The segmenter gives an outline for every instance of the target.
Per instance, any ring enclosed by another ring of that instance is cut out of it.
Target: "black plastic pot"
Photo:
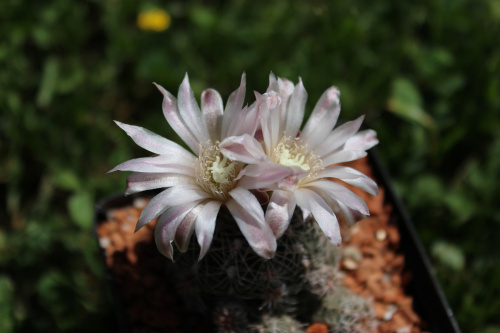
[[[427,324],[431,333],[461,333],[450,307],[447,302],[443,292],[439,286],[435,277],[429,260],[419,239],[418,235],[406,209],[401,201],[395,194],[390,178],[375,149],[369,151],[369,160],[378,183],[385,188],[385,200],[393,205],[393,217],[396,222],[401,237],[400,248],[405,257],[405,270],[412,272],[412,279],[406,290],[408,294],[412,296],[414,301],[414,310]],[[112,272],[106,267],[108,280],[114,302],[118,325],[120,332],[127,333],[131,331],[122,296]],[[97,226],[105,220],[107,210],[132,204],[136,196],[125,197],[121,195],[116,195],[99,201],[96,207],[94,222],[94,227],[97,231]],[[101,248],[102,257],[105,263],[105,250]]]

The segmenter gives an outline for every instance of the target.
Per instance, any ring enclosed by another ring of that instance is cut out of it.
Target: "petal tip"
[[[166,94],[166,90],[160,85],[154,82],[153,83],[160,92],[164,95]]]

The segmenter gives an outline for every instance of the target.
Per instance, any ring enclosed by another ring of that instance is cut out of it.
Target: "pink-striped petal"
[[[263,163],[247,165],[240,173],[241,180],[238,182],[238,186],[248,189],[252,189],[271,190],[277,188],[279,184],[279,182],[287,178],[301,175],[306,172],[299,167],[290,167],[270,162],[265,162]]]
[[[180,174],[170,173],[144,173],[134,173],[130,174],[127,178],[127,187],[124,195],[129,195],[135,193],[149,190],[170,187],[180,185],[189,184],[193,185],[197,184],[195,177]]]
[[[227,102],[222,122],[222,126],[221,139],[229,136],[236,135],[232,129],[238,125],[241,115],[241,109],[242,109],[245,97],[246,83],[246,75],[247,74],[243,73],[240,84],[239,88],[230,95]]]
[[[177,100],[179,112],[184,122],[196,138],[198,142],[202,144],[202,146],[206,145],[210,139],[210,136],[208,130],[201,112],[189,83],[189,79],[187,73],[186,74],[178,92]]]
[[[365,130],[357,133],[355,135],[348,139],[344,146],[343,150],[367,150],[379,143],[376,132],[373,130]]]
[[[199,201],[195,201],[186,204],[169,208],[166,212],[162,214],[158,220],[154,233],[155,242],[160,253],[161,253],[173,261],[173,248],[171,244],[175,237],[175,234],[179,225],[187,214],[195,207],[199,204]]]
[[[162,104],[163,113],[165,118],[172,128],[194,153],[199,154],[200,144],[196,137],[191,131],[182,118],[179,111],[176,98],[158,84],[154,83],[155,85],[164,96]]]
[[[179,250],[183,253],[187,251],[192,235],[195,229],[195,222],[199,214],[204,206],[204,203],[200,203],[195,207],[184,217],[182,221],[177,228],[174,240]]]
[[[196,185],[183,185],[171,187],[152,198],[143,210],[137,223],[136,230],[138,230],[151,221],[156,218],[172,206],[182,205],[187,203],[209,198],[209,194],[203,191]]]
[[[261,111],[260,108],[252,107],[245,107],[241,112],[241,116],[244,119],[239,121],[241,122],[235,127],[231,129],[232,136],[239,136],[245,134],[249,134],[254,136],[256,132],[260,125],[260,116],[259,112]]]
[[[352,225],[357,222],[369,216],[364,214],[358,210],[351,208],[345,205],[340,201],[335,199],[333,199],[334,202],[332,206],[336,212],[337,213],[341,214],[350,225]]]
[[[293,91],[289,104],[287,108],[285,124],[285,135],[292,138],[296,137],[304,118],[305,106],[307,99],[307,93],[304,87],[301,79],[299,77],[299,82]]]
[[[289,104],[291,103],[290,98],[294,91],[294,83],[289,80],[282,78],[278,78],[278,82],[279,92],[281,98],[280,111],[280,127],[285,129],[285,125]]]
[[[108,172],[121,171],[147,172],[150,173],[180,173],[188,175],[194,175],[194,169],[193,165],[195,162],[194,158],[187,160],[181,157],[175,155],[171,156],[161,156],[140,158],[129,160],[120,164]]]
[[[266,223],[269,225],[274,234],[277,239],[281,237],[288,227],[296,206],[296,201],[293,192],[285,191],[275,190],[272,195],[265,214]]]
[[[366,151],[360,150],[340,150],[322,158],[322,161],[324,166],[329,166],[334,164],[347,162],[359,159],[364,157],[368,155],[367,154]]]
[[[218,92],[213,89],[208,89],[203,92],[201,98],[201,107],[202,113],[212,141],[215,142],[220,140],[220,134],[222,125],[223,111],[223,103],[222,98]]]
[[[312,149],[324,141],[335,125],[340,111],[340,103],[339,99],[340,93],[336,87],[331,87],[323,94],[317,103],[300,136],[308,145]]]
[[[240,161],[244,163],[259,163],[268,160],[267,156],[262,148],[261,144],[253,137],[248,134],[246,134],[239,136],[232,136],[225,139],[219,144],[219,148],[222,154],[226,156],[230,159],[236,161]]]
[[[273,150],[278,144],[279,141],[283,134],[283,128],[280,128],[280,116],[279,109],[272,106],[267,109],[261,119],[262,134],[264,137],[264,143],[268,154],[272,154]],[[276,96],[267,96],[263,95],[267,98],[272,99],[276,98]]]
[[[247,240],[249,244],[256,253],[262,257],[268,259],[273,257],[275,253],[277,245],[273,232],[265,221],[264,214],[262,208],[255,197],[247,190],[240,188],[235,188],[229,193],[232,198],[225,203],[237,223],[242,233]]]
[[[378,184],[370,178],[357,170],[349,167],[339,166],[334,166],[323,169],[317,176],[317,178],[325,178],[330,177],[339,179],[347,183],[355,186],[373,195],[377,195],[379,192]]]
[[[207,252],[211,244],[213,237],[215,229],[216,223],[216,219],[222,203],[218,201],[213,200],[206,203],[205,205],[198,215],[195,224],[195,230],[197,238],[198,243],[200,247],[199,261],[203,258]]]
[[[303,220],[307,220],[309,217],[311,212],[311,208],[307,194],[302,188],[298,188],[298,189],[294,191],[294,195],[296,202],[297,206],[302,210],[303,218]]]
[[[332,131],[325,140],[324,142],[319,145],[314,150],[317,155],[321,157],[327,155],[336,150],[340,147],[358,131],[364,119],[364,115],[355,120],[347,122]]]
[[[311,209],[311,213],[322,230],[329,240],[335,245],[340,246],[342,238],[341,239],[340,229],[337,218],[331,209],[325,201],[315,191],[304,189],[303,192],[308,198]]]
[[[269,85],[266,91],[267,92],[272,91],[279,92],[279,88],[277,79],[273,72],[271,72],[269,76]]]
[[[351,191],[345,187],[339,184],[332,181],[328,180],[321,179],[304,185],[305,188],[314,190],[317,192],[322,192],[330,196],[339,201],[340,201],[348,207],[355,209],[366,215],[369,215],[369,210],[364,200],[363,200]]]
[[[151,152],[161,155],[179,155],[186,159],[193,158],[192,154],[191,154],[179,145],[161,136],[146,129],[138,126],[129,125],[116,121],[114,122],[128,134],[133,140],[136,144],[145,149]]]

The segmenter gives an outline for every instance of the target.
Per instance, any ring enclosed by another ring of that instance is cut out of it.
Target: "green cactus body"
[[[330,328],[329,332],[334,333],[363,333],[372,331],[376,328],[377,323],[371,303],[362,297],[351,292],[344,285],[339,285],[334,293],[326,295],[322,300],[322,305],[313,318],[315,321],[327,323]]]
[[[181,291],[190,302],[199,301],[197,307],[208,309],[218,332],[252,332],[303,332],[304,325],[313,319],[332,325],[332,321],[327,316],[337,316],[345,323],[350,317],[339,315],[336,307],[345,305],[340,301],[345,295],[359,303],[358,298],[339,287],[341,283],[338,273],[340,250],[328,241],[313,219],[303,220],[301,211],[297,209],[287,230],[279,240],[275,257],[267,260],[260,257],[252,250],[229,213],[225,212],[219,213],[216,229],[211,247],[203,259],[199,262],[197,255],[199,249],[196,242],[192,241],[187,252],[175,256],[177,273]],[[351,309],[353,305],[347,300],[346,306]],[[359,315],[367,318],[364,311]],[[336,301],[340,302],[334,306],[330,304]]]
[[[286,315],[278,316],[274,316],[264,315],[261,323],[252,327],[254,333],[305,333],[304,325],[290,316]]]

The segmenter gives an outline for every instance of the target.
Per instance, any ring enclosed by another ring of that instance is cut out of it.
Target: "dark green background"
[[[335,85],[341,89],[342,118],[347,120],[366,113],[366,125],[377,130],[380,141],[379,150],[412,217],[435,268],[437,276],[464,332],[500,333],[500,263],[498,248],[500,232],[499,186],[500,164],[500,2],[496,0],[352,1],[141,1],[109,0],[65,1],[26,1],[5,0],[0,3],[0,332],[107,332],[115,328],[107,286],[92,229],[93,205],[98,198],[124,190],[126,173],[105,174],[121,161],[146,155],[111,120],[115,119],[147,128],[175,140],[161,113],[162,96],[151,83],[156,81],[174,94],[187,71],[197,98],[206,86],[219,90],[224,99],[237,87],[243,70],[247,73],[248,101],[253,90],[266,90],[269,72],[297,81],[300,75],[309,94],[308,111],[327,87]],[[173,20],[169,29],[160,33],[141,31],[136,25],[137,14],[147,8],[156,6],[169,12]]]

